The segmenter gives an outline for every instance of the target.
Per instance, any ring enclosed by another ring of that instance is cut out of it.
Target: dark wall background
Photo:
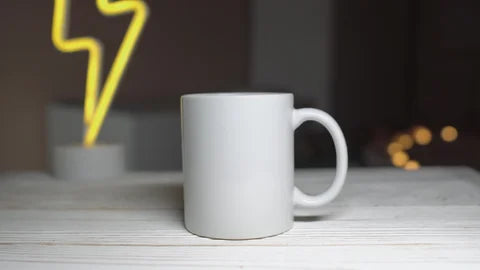
[[[151,15],[118,91],[115,104],[149,102],[158,104],[177,103],[178,96],[183,93],[202,90],[211,90],[244,86],[247,80],[248,26],[248,1],[236,0],[232,1],[212,0],[205,1],[181,0],[151,1],[146,1],[151,9]],[[86,75],[87,53],[62,54],[54,48],[51,39],[51,28],[53,1],[2,1],[0,12],[0,123],[0,170],[44,169],[46,165],[45,156],[45,107],[49,102],[67,99],[82,102]],[[70,26],[70,37],[87,35],[99,38],[104,44],[106,56],[104,71],[109,69],[130,20],[130,16],[104,17],[96,10],[95,1],[72,0]]]
[[[390,157],[384,152],[389,139],[397,132],[418,124],[428,126],[436,137],[429,146],[416,148],[409,153],[423,165],[469,165],[480,168],[480,46],[480,1],[472,0],[391,0],[329,0],[315,10],[306,8],[294,1],[282,1],[281,5],[275,1],[249,0],[224,1],[220,0],[146,0],[151,8],[151,15],[118,91],[114,105],[151,103],[158,107],[178,110],[178,96],[187,92],[225,90],[244,87],[256,82],[251,71],[260,69],[266,74],[277,74],[267,78],[272,85],[284,81],[285,77],[308,74],[310,83],[328,77],[328,89],[321,93],[301,89],[305,97],[328,96],[328,109],[341,125],[347,138],[352,165],[390,165]],[[44,169],[46,165],[45,107],[48,103],[61,100],[73,100],[79,103],[83,101],[87,53],[63,54],[55,49],[50,39],[53,1],[33,1],[3,1],[0,13],[0,170]],[[72,0],[70,30],[70,37],[93,35],[104,42],[106,55],[104,71],[108,71],[131,16],[105,18],[97,11],[94,1]],[[335,162],[333,147],[328,134],[318,125],[308,123],[296,133],[296,167],[334,166]],[[281,73],[271,72],[278,68],[268,61],[269,49],[284,40],[294,44],[292,51],[305,50],[297,55],[286,50],[281,59]],[[250,36],[258,30],[252,20],[260,20],[276,32],[274,42],[261,44]],[[445,144],[439,138],[439,129],[446,125],[455,125],[461,134],[455,143]],[[292,4],[292,15],[301,16],[301,11],[310,12],[306,24],[290,24],[290,30],[283,26],[286,22],[274,16],[287,17]],[[297,106],[319,106],[319,102],[311,98],[303,99],[299,93],[296,97]],[[327,64],[318,65],[307,55],[310,49],[314,56],[328,56]],[[254,12],[259,5],[268,11],[280,7],[279,12]],[[262,55],[252,54],[253,49],[266,44]],[[262,66],[248,60],[266,59],[267,65]],[[373,154],[378,163],[368,161],[366,157]],[[312,44],[323,44],[316,53]],[[264,14],[261,19],[251,14]],[[288,61],[296,61],[294,65],[288,65]],[[314,19],[323,15],[325,20]]]
[[[335,2],[334,14],[334,73],[334,109],[335,115],[340,124],[345,130],[351,153],[353,159],[359,160],[363,148],[372,138],[372,130],[378,127],[393,127],[407,124],[408,113],[407,102],[407,75],[409,67],[409,10],[408,1],[390,1],[372,0],[358,1],[340,0]]]
[[[467,130],[477,131],[480,126],[480,35],[476,34],[480,31],[480,1],[471,0],[453,1],[442,0],[438,1],[428,0],[417,3],[419,12],[417,37],[418,43],[418,56],[417,105],[418,115],[420,119],[431,122],[435,125],[439,125],[443,122],[452,122]]]
[[[345,131],[352,159],[366,166],[363,156],[369,147],[380,146],[379,150],[385,155],[386,135],[392,136],[397,132],[419,124],[427,126],[432,130],[434,137],[432,144],[413,153],[423,165],[467,165],[480,167],[480,84],[480,35],[477,34],[480,28],[480,1],[470,0],[451,1],[447,0],[403,1],[364,0],[360,1],[340,0],[335,2],[334,29],[334,103],[335,116]],[[453,125],[461,132],[458,141],[453,144],[443,144],[439,138],[439,129],[447,125]]]

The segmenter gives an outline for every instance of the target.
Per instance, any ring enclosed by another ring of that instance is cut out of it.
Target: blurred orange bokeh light
[[[407,161],[404,167],[404,169],[408,171],[412,171],[420,169],[420,165],[418,161],[414,160],[411,160]]]
[[[447,126],[443,127],[440,133],[442,140],[444,140],[446,142],[452,142],[456,140],[458,136],[458,132],[456,128],[452,126]]]
[[[432,134],[430,130],[428,128],[421,126],[414,128],[414,129],[412,133],[413,135],[413,137],[416,143],[420,145],[427,145],[431,142],[432,138]]]
[[[393,154],[393,156],[391,158],[392,164],[397,167],[402,167],[407,163],[409,159],[409,155],[405,152],[404,151],[400,151]]]

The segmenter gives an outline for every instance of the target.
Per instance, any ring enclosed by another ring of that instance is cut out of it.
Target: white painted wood
[[[53,179],[43,174],[29,173],[0,175],[0,269],[114,269],[163,267],[168,269],[200,267],[206,269],[243,267],[247,268],[376,269],[434,268],[439,269],[480,269],[480,175],[469,168],[424,168],[418,172],[407,172],[393,169],[351,169],[344,191],[337,201],[317,212],[319,217],[299,217],[292,230],[276,237],[244,241],[213,240],[192,235],[183,228],[181,175],[177,173],[141,173],[129,174],[122,179],[92,183],[65,182]],[[327,186],[334,172],[330,170],[301,170],[295,175],[302,190],[313,193]]]

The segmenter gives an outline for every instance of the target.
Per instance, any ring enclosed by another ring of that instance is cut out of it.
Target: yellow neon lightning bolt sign
[[[71,52],[85,50],[89,50],[89,61],[87,73],[87,80],[85,100],[85,108],[84,121],[88,128],[84,138],[84,146],[89,147],[93,146],[109,109],[113,98],[126,67],[131,57],[134,48],[143,29],[148,16],[148,8],[144,2],[140,0],[120,0],[113,2],[109,0],[97,0],[96,3],[99,10],[106,16],[114,16],[123,14],[133,12],[133,17],[113,63],[112,67],[107,77],[100,96],[98,103],[96,103],[99,80],[101,68],[102,54],[102,46],[98,41],[92,38],[78,38],[67,40],[65,38],[66,12],[69,2],[68,0],[55,0],[55,4],[52,29],[52,39],[54,44],[60,51],[67,52]]]
[[[71,39],[66,39],[68,27],[68,16],[67,11],[69,8],[70,0],[55,0],[52,29],[52,40],[57,49],[63,52],[74,52],[86,50],[89,52],[89,58],[87,71],[86,90],[84,109],[84,124],[87,125],[91,122],[95,108],[100,78],[99,79],[102,62],[102,44],[94,38],[87,37],[83,37]]]

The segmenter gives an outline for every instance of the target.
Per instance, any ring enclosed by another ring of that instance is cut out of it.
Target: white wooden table
[[[344,191],[336,201],[316,212],[320,216],[315,218],[305,217],[298,218],[293,229],[282,235],[263,239],[243,241],[212,240],[191,235],[184,229],[182,207],[182,182],[180,173],[132,173],[119,180],[83,183],[60,181],[38,173],[0,174],[0,269],[120,269],[160,267],[171,268],[236,268],[387,269],[445,269],[480,269],[480,176],[476,171],[463,167],[449,168],[423,168],[417,172],[406,172],[391,168],[351,170]],[[327,186],[333,174],[332,170],[299,170],[295,176],[302,189],[313,193]],[[297,210],[303,215],[308,211]]]

